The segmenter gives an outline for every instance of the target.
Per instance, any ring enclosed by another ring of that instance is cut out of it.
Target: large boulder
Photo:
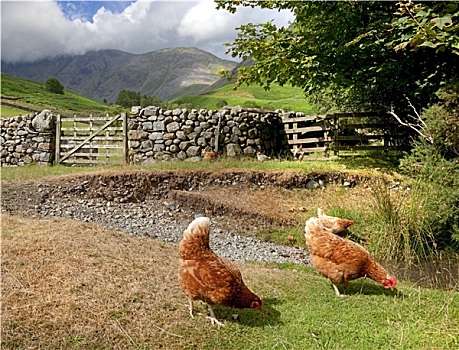
[[[55,124],[56,118],[52,113],[51,111],[47,110],[43,110],[43,111],[36,115],[32,120],[32,128],[36,131],[40,133],[44,133],[49,132],[55,129]]]

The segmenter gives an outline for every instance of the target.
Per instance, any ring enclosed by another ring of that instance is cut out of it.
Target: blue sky
[[[93,17],[100,8],[103,7],[108,10],[114,13],[121,13],[134,1],[89,1],[83,0],[81,1],[57,1],[57,3],[67,19],[71,21],[74,20],[79,19],[83,22],[93,22]]]
[[[83,54],[89,51],[105,49],[114,49],[136,54],[149,52],[165,48],[178,47],[196,47],[211,53],[221,58],[232,59],[224,53],[227,49],[224,44],[233,41],[237,35],[236,28],[245,23],[259,23],[273,20],[278,26],[286,26],[294,17],[289,11],[265,10],[240,7],[234,15],[225,10],[216,10],[216,3],[211,0],[143,0],[121,1],[68,1],[46,0],[1,0],[1,59],[7,62],[28,62],[64,54]]]

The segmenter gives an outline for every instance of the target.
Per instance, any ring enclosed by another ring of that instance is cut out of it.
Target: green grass
[[[459,298],[457,293],[420,288],[408,283],[401,283],[395,292],[385,291],[371,281],[363,279],[352,282],[347,296],[340,298],[335,296],[329,282],[310,268],[285,265],[277,272],[267,269],[257,270],[258,289],[265,298],[265,310],[259,314],[249,311],[239,311],[240,322],[229,321],[235,311],[217,307],[217,314],[227,320],[228,329],[215,331],[195,343],[201,349],[223,348],[228,349],[428,349],[455,349],[459,344],[459,327],[455,321],[459,316]]]
[[[2,105],[0,111],[0,116],[4,118],[12,117],[14,116],[23,115],[29,113],[28,111],[21,109],[8,106],[4,105]]]
[[[66,112],[100,112],[109,109],[106,104],[82,96],[65,89],[63,96],[46,91],[45,84],[33,81],[10,76],[5,74],[1,74],[1,90],[2,100],[7,100],[17,105],[17,108],[26,107],[38,110],[47,109],[55,111],[60,111],[62,115]],[[3,105],[2,108],[2,117],[7,115],[3,115]],[[15,100],[9,100],[12,96]]]
[[[231,169],[269,171],[291,171],[314,172],[348,172],[357,174],[361,176],[366,176],[377,175],[381,169],[386,173],[395,176],[399,176],[394,170],[392,163],[386,159],[371,159],[364,156],[360,158],[354,157],[348,161],[344,159],[331,157],[330,159],[324,159],[318,160],[313,157],[311,158],[305,157],[304,162],[272,160],[263,162],[259,162],[252,158],[245,158],[239,159],[225,158],[214,161],[186,162],[166,162],[145,166],[129,166],[85,167],[49,166],[42,166],[34,164],[20,167],[5,167],[1,168],[1,175],[3,180],[25,180],[50,176],[80,173],[87,171],[98,171],[105,170],[109,171],[136,170],[184,170],[203,169],[212,170]]]
[[[235,91],[232,84],[220,88],[211,92],[202,95],[192,96],[186,96],[180,97],[172,101],[179,102],[183,104],[188,104],[195,108],[220,109],[217,105],[219,101],[223,100],[227,102],[229,106],[238,106],[249,107],[256,106],[260,108],[271,110],[282,109],[286,111],[291,111],[302,112],[308,115],[323,113],[319,107],[313,105],[306,101],[304,93],[302,89],[294,87],[273,85],[270,90],[266,90],[260,86],[253,85],[251,86],[241,86]]]

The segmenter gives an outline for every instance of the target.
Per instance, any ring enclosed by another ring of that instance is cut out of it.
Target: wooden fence
[[[128,156],[127,117],[125,113],[110,117],[109,115],[103,116],[95,116],[91,115],[84,117],[77,116],[69,117],[57,116],[56,129],[56,149],[55,158],[56,164],[88,165],[115,164],[128,164]]]
[[[378,150],[388,151],[391,150],[405,150],[409,148],[407,143],[409,134],[409,129],[399,124],[388,116],[381,113],[365,112],[358,113],[339,113],[313,116],[287,117],[283,118],[284,127],[287,135],[290,149],[293,153],[296,147],[302,147],[302,151],[306,153],[324,152],[327,157],[332,150],[335,156],[341,151]]]

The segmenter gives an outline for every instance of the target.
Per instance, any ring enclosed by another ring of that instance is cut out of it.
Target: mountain
[[[170,48],[142,54],[132,54],[116,50],[105,50],[90,52],[83,55],[65,55],[29,63],[11,63],[1,62],[1,71],[7,74],[40,82],[44,82],[51,77],[57,78],[67,89],[87,97],[100,101],[115,102],[118,95],[121,90],[135,91],[150,96],[154,95],[162,100],[167,100],[184,95],[195,95],[200,93],[220,79],[218,72],[222,69],[231,70],[236,66],[237,62],[221,59],[207,52],[194,48]]]
[[[235,65],[231,71],[231,76],[229,80],[228,78],[230,77],[225,77],[221,78],[211,85],[205,88],[201,93],[208,93],[230,84],[234,84],[238,73],[239,68],[244,67],[248,67],[252,65],[254,60],[250,57],[245,60]]]

